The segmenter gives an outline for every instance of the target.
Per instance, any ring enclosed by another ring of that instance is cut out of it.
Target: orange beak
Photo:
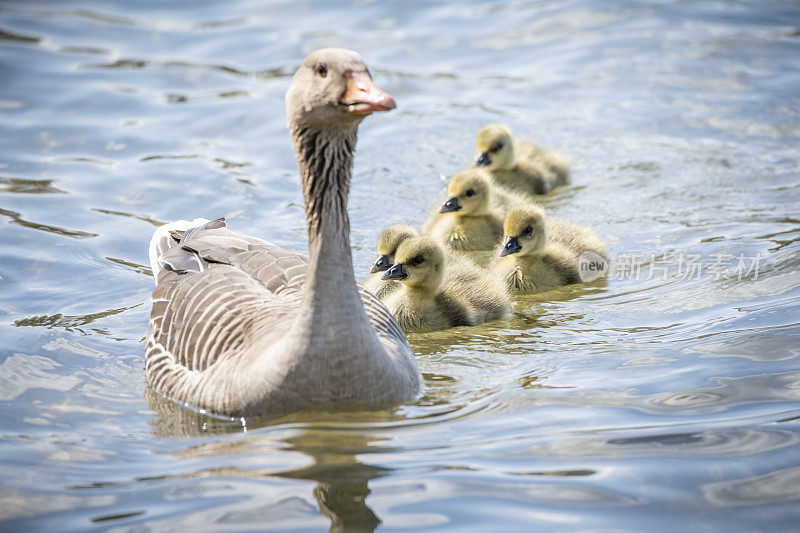
[[[347,107],[347,112],[355,115],[364,116],[368,115],[374,112],[384,111],[388,111],[395,108],[396,104],[392,97],[383,91],[374,84],[369,74],[365,71],[357,72],[349,71],[346,75],[346,89],[344,94],[340,100],[341,104]]]

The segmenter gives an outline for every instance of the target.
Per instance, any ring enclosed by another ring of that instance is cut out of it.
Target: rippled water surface
[[[789,530],[800,521],[800,8],[793,2],[661,2],[605,1],[324,3],[286,2],[65,2],[3,1],[0,10],[0,530],[362,529],[509,530]],[[332,45],[360,50],[378,83],[398,100],[397,111],[368,118],[361,128],[350,207],[357,276],[366,275],[379,229],[400,220],[419,224],[449,175],[469,163],[475,133],[488,122],[506,122],[519,134],[564,151],[573,162],[573,184],[544,200],[550,212],[595,226],[612,254],[612,276],[605,281],[517,300],[515,317],[505,322],[410,337],[426,382],[422,398],[388,411],[311,413],[270,420],[227,421],[201,417],[155,397],[144,386],[143,356],[152,281],[146,249],[155,226],[173,219],[226,216],[231,227],[301,251],[307,240],[296,166],[285,126],[283,95],[296,64],[314,48]]]

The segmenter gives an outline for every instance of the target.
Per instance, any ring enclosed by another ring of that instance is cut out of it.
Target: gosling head
[[[492,124],[483,128],[478,134],[476,141],[476,151],[474,163],[476,167],[483,167],[490,171],[501,169],[508,169],[513,167],[514,155],[512,141],[512,132],[507,126],[499,124]]]
[[[351,50],[336,48],[328,48],[315,51],[308,55],[295,73],[285,99],[289,125],[320,128],[324,124],[329,130],[332,125],[338,125],[344,128],[356,126],[366,116],[374,112],[387,111],[395,108],[394,100],[374,84],[368,71],[359,54]]]
[[[498,256],[502,257],[512,254],[518,254],[522,256],[541,255],[544,251],[547,239],[545,220],[545,211],[541,207],[535,206],[513,208],[507,215],[504,224],[504,237]]]
[[[377,248],[378,257],[371,268],[370,273],[382,272],[388,270],[394,263],[395,255],[400,244],[406,240],[415,237],[419,235],[419,231],[415,228],[409,225],[401,224],[397,224],[388,227],[382,231],[378,239]]]
[[[490,185],[483,171],[479,169],[472,168],[458,172],[452,177],[447,187],[448,198],[439,209],[439,213],[457,212],[461,215],[468,216],[479,216],[488,213],[490,196]]]
[[[441,283],[444,274],[445,258],[442,247],[435,241],[427,237],[421,236],[408,239],[400,244],[395,255],[395,263],[383,274],[382,279],[391,279],[400,281],[407,286],[425,288],[431,290],[437,289]]]

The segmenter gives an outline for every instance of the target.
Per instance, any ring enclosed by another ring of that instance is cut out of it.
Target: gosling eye
[[[324,63],[320,63],[315,66],[314,70],[315,70],[316,74],[323,78],[327,76],[328,71],[327,67]]]
[[[424,262],[425,258],[421,255],[417,255],[410,260],[410,265],[415,267],[420,265]]]
[[[533,233],[533,229],[531,226],[527,226],[524,230],[523,233],[524,235],[529,236]]]
[[[497,142],[491,149],[490,151],[493,152],[497,152],[501,150],[503,146],[503,143],[501,142]]]
[[[475,190],[470,188],[466,192],[466,196],[469,197],[473,196],[477,193],[476,192]]]

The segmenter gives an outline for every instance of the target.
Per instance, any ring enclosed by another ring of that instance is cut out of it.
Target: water
[[[163,2],[3,2],[0,17],[0,530],[362,529],[508,530],[789,530],[800,519],[800,167],[800,6],[790,2],[563,2],[441,3]],[[519,297],[510,321],[410,337],[426,382],[422,398],[388,411],[312,413],[268,420],[226,421],[197,416],[151,396],[144,384],[143,355],[152,283],[146,247],[156,225],[179,218],[227,216],[231,227],[294,249],[305,249],[305,229],[296,166],[284,123],[283,96],[296,63],[312,49],[333,44],[361,50],[378,84],[396,97],[398,110],[366,119],[361,129],[350,208],[357,276],[366,276],[379,230],[394,221],[419,222],[444,188],[439,173],[449,174],[469,163],[475,133],[488,122],[505,122],[520,134],[563,151],[573,160],[574,184],[545,201],[552,213],[593,225],[606,241],[613,261],[611,279],[535,297]]]

